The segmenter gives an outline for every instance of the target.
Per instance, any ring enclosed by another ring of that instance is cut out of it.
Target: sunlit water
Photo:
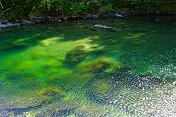
[[[0,30],[0,117],[11,117],[15,116],[24,117],[77,117],[176,117],[176,21],[176,17],[161,17],[160,22],[154,22],[155,17],[141,17],[135,18],[98,20],[84,21],[67,22],[60,24],[54,24],[38,25],[26,27],[19,27]],[[93,26],[96,24],[101,24],[112,27],[116,30],[99,29]]]

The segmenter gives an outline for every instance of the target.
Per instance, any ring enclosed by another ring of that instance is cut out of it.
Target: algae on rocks
[[[49,88],[45,88],[41,90],[38,94],[44,96],[50,96],[48,97],[53,96],[63,96],[65,92],[63,91],[65,90],[55,87],[47,87]]]
[[[85,46],[79,46],[75,48],[67,53],[65,61],[65,64],[69,65],[73,65],[73,66],[77,64],[86,58],[86,56],[88,53],[85,48]]]
[[[79,65],[78,68],[79,71],[85,73],[94,73],[107,72],[111,72],[122,67],[122,63],[121,65],[120,63],[113,60],[105,57],[100,57],[102,58],[97,58],[97,59],[90,62],[84,65]]]

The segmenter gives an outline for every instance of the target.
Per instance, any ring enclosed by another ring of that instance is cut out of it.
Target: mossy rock
[[[79,46],[75,48],[67,53],[65,61],[66,64],[71,65],[75,65],[82,61],[86,56],[88,52],[86,51],[85,46]]]
[[[108,72],[111,72],[116,69],[118,69],[122,67],[122,64],[119,63],[114,61],[114,60],[104,57],[100,57],[102,58],[99,58],[88,63],[87,64],[78,66],[78,70],[85,73],[95,73],[106,72],[104,71]]]
[[[66,93],[65,92],[63,89],[55,87],[46,87],[48,88],[41,89],[38,94],[39,94],[39,96],[53,97],[58,96],[62,96]]]

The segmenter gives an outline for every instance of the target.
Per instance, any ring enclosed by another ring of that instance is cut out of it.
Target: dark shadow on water
[[[8,108],[0,109],[0,115],[2,115],[6,117],[8,117],[12,115],[13,114],[14,116],[18,116],[21,115],[26,112],[33,110],[38,109],[43,107],[43,105],[37,105],[35,106],[31,106],[24,108]]]

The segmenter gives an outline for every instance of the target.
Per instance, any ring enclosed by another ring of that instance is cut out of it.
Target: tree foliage
[[[176,1],[174,0],[0,0],[0,9],[3,14],[7,17],[12,18],[16,18],[27,17],[30,15],[49,15],[53,16],[64,15],[73,15],[93,13],[106,13],[113,12],[122,11],[126,9],[131,12],[148,13],[160,12],[163,13],[176,13]]]

